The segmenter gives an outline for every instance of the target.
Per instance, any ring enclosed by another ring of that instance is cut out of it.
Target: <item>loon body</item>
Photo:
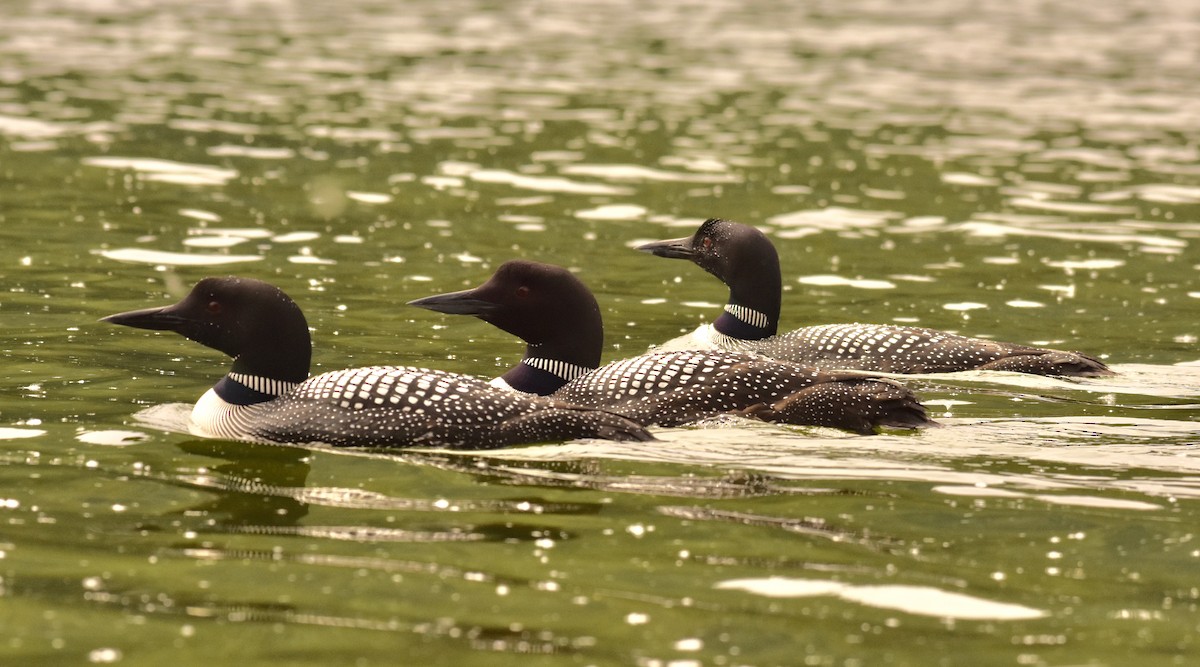
[[[753,227],[719,219],[706,220],[692,237],[643,244],[639,249],[662,257],[688,259],[723,281],[730,289],[729,300],[718,320],[664,344],[661,349],[720,349],[753,352],[777,359],[822,367],[896,373],[938,373],[971,370],[997,370],[1045,375],[1094,377],[1114,374],[1102,362],[1083,354],[966,337],[921,327],[863,324],[835,324],[806,327],[778,334],[781,298],[781,276],[777,252],[767,236]]]
[[[828,426],[866,434],[881,426],[912,428],[932,425],[911,391],[896,382],[855,373],[833,372],[770,360],[758,355],[725,351],[690,351],[654,352],[599,367],[603,346],[603,325],[599,307],[590,290],[565,268],[517,259],[503,264],[486,283],[474,289],[418,299],[411,304],[445,313],[473,315],[523,339],[527,345],[524,358],[497,381],[517,391],[538,394],[616,413],[646,425],[676,426],[728,413],[793,424]]]
[[[192,411],[191,429],[200,436],[273,443],[322,443],[337,446],[371,446],[380,447],[439,446],[470,449],[494,448],[517,444],[589,437],[644,441],[652,437],[642,427],[616,415],[572,405],[564,401],[526,396],[498,389],[474,377],[423,368],[382,366],[347,369],[308,377],[312,345],[306,320],[298,306],[278,288],[257,280],[230,277],[203,279],[179,304],[122,313],[102,318],[107,322],[151,330],[170,330],[234,357],[232,369],[198,400]]]

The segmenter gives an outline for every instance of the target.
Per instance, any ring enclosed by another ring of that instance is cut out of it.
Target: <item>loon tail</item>
[[[833,427],[867,435],[876,433],[879,427],[910,429],[926,428],[940,425],[928,417],[925,409],[910,390],[902,384],[887,379],[847,376],[819,383],[798,391],[773,404],[759,403],[742,411],[743,415],[772,422]]]
[[[618,441],[651,441],[656,439],[645,427],[623,416],[607,411],[583,408],[563,402],[553,407],[510,418],[500,425],[499,436],[501,440],[516,442],[531,442],[531,438],[547,441],[562,441],[585,438],[602,439]]]
[[[991,370],[1017,372],[1053,376],[1094,377],[1103,377],[1112,376],[1116,374],[1102,362],[1090,356],[1075,352],[1052,350],[1040,350],[1036,353],[1026,354],[1016,354],[998,359],[978,367],[979,370]]]

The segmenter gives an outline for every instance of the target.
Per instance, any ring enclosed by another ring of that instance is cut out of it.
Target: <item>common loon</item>
[[[468,449],[496,448],[509,445],[580,438],[648,440],[653,438],[643,427],[617,415],[572,405],[564,401],[526,396],[494,388],[476,377],[412,367],[376,366],[334,371],[308,378],[312,346],[307,322],[297,304],[276,286],[250,278],[222,277],[202,279],[182,301],[173,305],[121,313],[102,318],[107,322],[144,329],[173,331],[228,355],[234,359],[231,370],[198,400],[192,412],[192,431],[207,437],[277,443],[321,443],[337,446],[438,446]]]
[[[778,335],[781,297],[781,273],[777,252],[765,234],[753,227],[721,219],[708,219],[691,237],[653,242],[637,247],[658,256],[690,260],[724,282],[730,289],[729,300],[718,320],[664,344],[661,349],[722,349],[750,351],[778,359],[822,367],[898,373],[937,373],[970,370],[997,370],[1045,375],[1090,377],[1114,375],[1104,363],[1083,354],[966,337],[921,327],[863,324],[833,324],[805,327]]]
[[[502,265],[489,280],[477,288],[414,300],[410,304],[445,313],[473,315],[523,339],[528,344],[522,361],[493,382],[518,391],[543,395],[617,413],[647,425],[676,426],[727,413],[792,424],[830,426],[869,435],[880,426],[915,428],[933,425],[911,391],[896,382],[852,372],[830,372],[744,353],[720,351],[653,352],[599,367],[603,344],[603,325],[599,307],[591,291],[578,278],[562,267],[515,259]]]

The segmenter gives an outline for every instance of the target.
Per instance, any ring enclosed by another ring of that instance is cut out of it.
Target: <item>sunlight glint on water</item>
[[[1188,664],[1196,656],[1200,411],[1200,260],[1200,81],[1195,77],[1200,11],[1195,3],[962,3],[576,2],[123,3],[53,0],[8,6],[0,26],[0,340],[7,391],[0,402],[0,662],[27,664],[852,664]],[[227,361],[176,336],[122,331],[95,321],[109,313],[167,303],[208,273],[249,274],[281,285],[303,306],[313,331],[315,372],[375,363],[414,364],[494,377],[521,356],[519,344],[485,324],[406,308],[407,300],[478,284],[509,257],[566,264],[595,290],[607,323],[606,359],[632,355],[716,317],[726,292],[699,268],[630,251],[644,241],[682,236],[713,215],[758,225],[774,238],[784,267],[783,326],[835,322],[905,323],[1097,353],[1119,376],[1078,382],[980,372],[909,379],[944,428],[869,438],[723,419],[635,444],[575,442],[483,453],[342,451],[206,441],[187,436],[188,407],[218,377]]]

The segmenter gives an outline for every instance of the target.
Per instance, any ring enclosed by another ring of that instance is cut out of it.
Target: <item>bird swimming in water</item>
[[[409,304],[445,313],[472,315],[523,339],[527,345],[523,360],[492,383],[518,391],[543,395],[617,413],[645,425],[677,426],[728,413],[782,423],[836,427],[867,435],[879,427],[916,428],[933,425],[911,391],[894,381],[852,372],[829,372],[740,352],[710,351],[653,352],[599,367],[603,346],[603,322],[595,296],[578,278],[562,267],[515,259],[502,265],[487,282],[477,288],[419,299]]]
[[[1114,375],[1104,363],[1085,354],[972,338],[921,327],[866,324],[831,324],[805,327],[778,334],[782,282],[778,254],[767,236],[754,227],[721,219],[708,219],[692,236],[643,244],[637,248],[660,257],[690,260],[725,283],[730,290],[728,303],[717,320],[664,344],[660,349],[717,349],[749,351],[777,359],[820,367],[909,374],[955,372],[969,370],[996,370],[1044,375],[1093,377]]]
[[[255,279],[211,276],[200,281],[183,300],[173,305],[132,311],[104,317],[103,321],[143,329],[172,331],[233,357],[232,369],[193,406],[190,427],[198,436],[272,443],[322,443],[335,446],[393,447],[430,446],[469,449],[489,449],[511,445],[582,438],[648,440],[653,438],[643,427],[617,415],[555,400],[504,391],[471,376],[413,367],[377,366],[340,370],[309,377],[312,346],[307,322],[298,305],[279,288]]]

